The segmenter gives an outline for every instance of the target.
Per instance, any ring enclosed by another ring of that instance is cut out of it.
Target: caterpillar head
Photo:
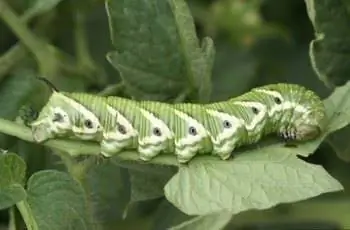
[[[298,85],[292,84],[273,84],[258,88],[253,90],[256,92],[262,93],[266,96],[261,100],[265,100],[269,102],[269,109],[268,113],[270,118],[280,122],[281,126],[279,133],[283,138],[290,140],[305,141],[313,139],[319,136],[324,130],[326,118],[325,108],[321,99],[312,91]]]
[[[314,95],[314,97],[311,97],[302,104],[295,108],[294,114],[295,113],[297,114],[295,120],[286,127],[281,126],[280,133],[286,140],[306,141],[311,140],[316,138],[325,131],[325,124],[327,119],[324,106],[322,102],[318,97]],[[299,107],[300,111],[296,111]]]
[[[314,139],[319,136],[323,131],[324,133],[326,117],[325,110],[324,106],[321,101],[316,106],[310,107],[310,110],[301,116],[300,116],[298,120],[295,121],[295,126],[296,132],[295,139],[298,141],[305,141]]]

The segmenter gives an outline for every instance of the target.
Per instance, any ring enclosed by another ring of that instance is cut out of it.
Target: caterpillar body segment
[[[230,157],[232,152],[235,148],[248,142],[248,133],[245,127],[245,120],[243,120],[248,118],[240,111],[240,106],[234,106],[229,103],[225,102],[220,102],[204,105],[207,114],[211,116],[216,118],[216,123],[211,122],[211,127],[215,125],[215,129],[211,128],[213,140],[212,139],[213,149],[213,154],[218,155],[221,159],[225,160]]]
[[[167,104],[159,102],[144,101],[140,101],[138,105],[140,113],[139,124],[137,128],[139,132],[138,146],[138,150],[141,159],[147,161],[152,159],[156,156],[162,153],[174,153],[174,139],[176,130],[174,130],[175,125],[177,117],[173,113],[171,106]]]
[[[88,94],[84,93],[64,93],[62,94],[71,100],[76,104],[80,104],[81,107],[78,111],[81,113],[77,113],[77,117],[72,120],[73,125],[72,130],[73,134],[78,138],[84,140],[88,140],[100,142],[103,137],[104,127],[111,127],[115,126],[116,120],[114,115],[107,109],[108,105],[106,102],[105,98],[95,95]],[[89,116],[88,113],[91,113],[95,116]]]
[[[215,155],[226,161],[237,147],[258,142],[265,135],[275,133],[287,140],[305,141],[316,138],[323,130],[327,119],[324,106],[320,98],[313,92],[301,86],[290,84],[272,84],[253,89],[245,94],[225,101],[206,104],[192,104],[188,103],[170,104],[153,101],[137,101],[116,97],[102,97],[81,93],[64,93],[54,92],[46,105],[40,113],[38,119],[31,124],[34,138],[38,143],[57,136],[64,136],[86,140],[93,140],[99,142],[101,147],[101,154],[108,157],[115,155],[125,150],[137,150],[141,160],[148,161],[161,154],[174,154],[180,163],[186,163],[198,154]]]
[[[211,116],[208,116],[204,107],[200,105],[187,103],[172,104],[173,112],[176,117],[175,132],[176,133],[174,141],[175,143],[175,153],[179,162],[187,162],[191,159],[197,154],[205,154],[209,155],[212,151],[212,139],[213,137],[211,132],[216,131],[210,126],[215,124],[215,120],[213,120]]]
[[[138,117],[139,117],[139,107],[137,106],[138,102],[129,99],[110,97],[106,98],[107,110],[109,113],[113,114],[115,121],[114,126],[104,127],[103,138],[101,142],[101,153],[107,157],[112,156],[124,150],[131,149],[129,150],[137,149],[138,143],[139,132],[137,128],[140,124]]]

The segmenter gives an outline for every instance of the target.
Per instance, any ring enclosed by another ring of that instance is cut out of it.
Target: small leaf
[[[214,45],[212,40],[210,37],[206,37],[203,41],[202,47],[199,46],[199,42],[196,33],[195,25],[189,8],[186,2],[182,0],[168,0],[174,16],[174,21],[176,25],[179,37],[180,49],[183,55],[186,65],[187,76],[195,88],[199,91],[198,100],[203,103],[209,101],[211,92],[211,73],[214,59],[215,51]]]
[[[341,87],[338,87],[335,91],[330,97],[325,100],[325,104],[327,108],[328,114],[330,118],[328,126],[328,133],[335,132],[328,136],[328,140],[331,144],[337,155],[342,159],[346,161],[350,161],[350,154],[349,150],[350,146],[348,142],[347,142],[350,131],[350,127],[348,125],[350,122],[350,100],[348,99],[350,95],[350,82]],[[340,131],[334,132],[336,130]]]
[[[92,223],[89,222],[88,208],[83,190],[79,184],[70,177],[67,173],[51,170],[43,170],[32,175],[28,182],[27,194],[28,194],[26,209],[25,211],[32,217],[31,222],[35,222],[39,229],[50,229],[54,230],[65,229],[93,229]]]
[[[122,220],[124,210],[130,199],[130,189],[128,173],[125,169],[118,167],[109,160],[104,160],[101,162],[95,163],[88,168],[85,172],[84,170],[81,181],[88,197],[88,204],[92,209],[93,218],[95,223],[104,224]]]
[[[130,202],[134,202],[143,201],[151,199],[155,199],[164,196],[164,187],[166,184],[175,173],[174,169],[167,166],[155,165],[139,165],[138,169],[129,169],[131,188],[131,198]]]
[[[333,132],[342,128],[346,126],[350,123],[350,100],[348,100],[348,99],[350,95],[350,80],[348,83],[343,86],[339,87],[337,87],[333,93],[326,99],[324,101],[327,110],[327,114],[329,118],[328,127],[328,133]]]
[[[141,172],[135,171],[129,171],[130,175],[130,182],[132,187],[131,194],[131,198],[130,202],[135,202],[158,198],[164,196],[164,194],[163,189],[166,183],[168,182],[169,178],[163,179],[161,176],[157,177],[153,175],[148,175]]]
[[[240,48],[236,48],[234,47],[226,41],[220,41],[216,46],[216,54],[215,61],[213,69],[213,79],[212,100],[215,101],[227,100],[228,98],[237,96],[250,90],[256,77],[257,61],[247,50]]]
[[[170,228],[170,230],[193,230],[212,229],[219,230],[224,228],[232,218],[232,214],[227,212],[220,212],[222,213],[217,213],[209,215],[200,216],[196,217],[177,226]]]
[[[6,209],[12,206],[26,198],[26,192],[23,186],[17,184],[13,184],[4,188],[0,188],[0,210],[2,209]]]
[[[5,118],[9,120],[14,120],[19,113],[21,107],[31,101],[35,99],[39,99],[40,96],[43,101],[44,95],[42,89],[37,83],[39,82],[35,78],[35,73],[28,69],[16,69],[15,72],[5,79],[0,86],[0,105],[2,109],[0,111],[0,117]],[[0,146],[5,149],[9,148],[14,140],[14,138],[3,135],[5,134],[0,134]]]
[[[0,156],[0,209],[5,209],[12,206],[22,200],[26,198],[26,193],[23,187],[23,182],[24,184],[26,166],[24,161],[17,155],[12,153],[3,153]]]
[[[24,161],[17,155],[13,153],[9,153],[5,152],[7,153],[1,153],[0,158],[0,187],[5,187],[12,184],[16,184],[23,185],[24,181],[25,175],[26,166]]]
[[[203,73],[210,69],[210,60],[212,52],[204,53],[199,45],[199,42],[196,36],[193,19],[186,4],[183,0],[151,0],[147,1],[137,0],[130,0],[128,1],[107,1],[107,8],[112,42],[116,50],[108,53],[107,58],[112,65],[119,70],[128,92],[136,98],[167,101],[173,99],[186,89],[211,88],[207,85],[204,87],[198,84],[208,84],[208,73]],[[202,77],[207,78],[201,82]]]
[[[173,226],[175,226],[185,221],[189,220],[194,217],[192,217],[187,215],[182,212],[177,208],[172,205],[168,200],[164,199],[159,205],[157,210],[154,215],[153,222],[152,230],[159,230],[168,229]]]
[[[344,161],[349,163],[350,161],[350,144],[348,140],[349,140],[350,132],[350,126],[347,126],[327,136],[327,142],[340,159]]]
[[[338,191],[343,189],[342,185],[334,179],[320,166],[308,164],[291,154],[280,152],[271,152],[266,154],[258,153],[246,153],[237,157],[231,162],[196,161],[194,161],[187,167],[182,167],[177,175],[175,175],[165,187],[166,198],[182,211],[189,215],[206,215],[218,212],[227,211],[233,214],[252,209],[266,209],[281,203],[295,202],[317,196],[323,193]]]
[[[313,66],[318,76],[324,83],[330,87],[342,85],[349,80],[348,73],[350,72],[349,57],[350,31],[348,30],[350,17],[350,4],[348,1],[338,0],[305,0],[309,17],[313,25],[315,31],[316,37],[310,44],[310,55]]]

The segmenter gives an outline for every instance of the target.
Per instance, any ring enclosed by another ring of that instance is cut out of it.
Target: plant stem
[[[4,21],[11,29],[36,58],[39,64],[39,66],[43,75],[50,75],[55,59],[51,53],[51,49],[49,45],[32,33],[29,29],[21,19],[11,8],[4,0],[0,0],[0,16]]]
[[[89,51],[87,39],[85,33],[85,25],[84,27],[85,19],[85,14],[78,9],[76,9],[74,17],[75,29],[74,28],[75,40],[75,47],[78,65],[80,65],[82,69],[83,68],[92,68],[94,67],[94,63],[91,58]]]
[[[96,83],[99,85],[105,85],[106,75],[103,68],[99,68],[99,67],[95,62],[91,56],[87,37],[86,34],[85,21],[86,23],[86,15],[85,11],[74,5],[75,9],[74,14],[74,24],[75,24],[74,28],[75,50],[77,62],[77,68],[83,76],[87,78],[91,82]]]
[[[27,53],[25,48],[20,44],[17,44],[12,47],[4,54],[0,57],[0,80],[1,82],[6,75],[16,63],[25,57],[26,53]]]
[[[9,210],[9,224],[8,229],[11,230],[16,230],[16,225],[15,212],[15,208],[13,207],[12,206]]]
[[[191,93],[191,89],[187,88],[181,92],[174,100],[174,103],[179,103],[184,102],[184,101],[189,94]]]
[[[100,92],[99,91],[98,95],[103,96],[107,96],[116,95],[122,91],[123,91],[125,86],[124,85],[123,83],[120,83],[116,84],[108,86]]]
[[[24,221],[28,230],[37,230],[39,229],[36,222],[35,221],[34,217],[32,215],[31,210],[27,202],[25,201],[20,201],[22,202],[18,202],[16,205],[18,209],[21,214]]]

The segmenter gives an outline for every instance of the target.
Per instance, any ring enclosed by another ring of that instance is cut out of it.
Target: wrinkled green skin
[[[134,101],[127,99],[115,97],[102,97],[81,93],[66,93],[54,92],[46,105],[40,113],[38,119],[31,124],[34,138],[38,143],[59,136],[100,142],[101,152],[104,156],[113,156],[127,149],[134,149],[138,151],[141,160],[148,161],[160,154],[165,153],[175,154],[180,163],[185,163],[191,160],[196,154],[216,155],[225,160],[229,159],[232,153],[237,147],[258,142],[265,135],[275,133],[286,140],[307,141],[318,137],[324,129],[326,119],[325,108],[320,98],[313,92],[301,86],[292,84],[273,84],[256,88],[244,94],[226,101],[207,104],[190,104],[186,103],[170,104],[152,101]]]

